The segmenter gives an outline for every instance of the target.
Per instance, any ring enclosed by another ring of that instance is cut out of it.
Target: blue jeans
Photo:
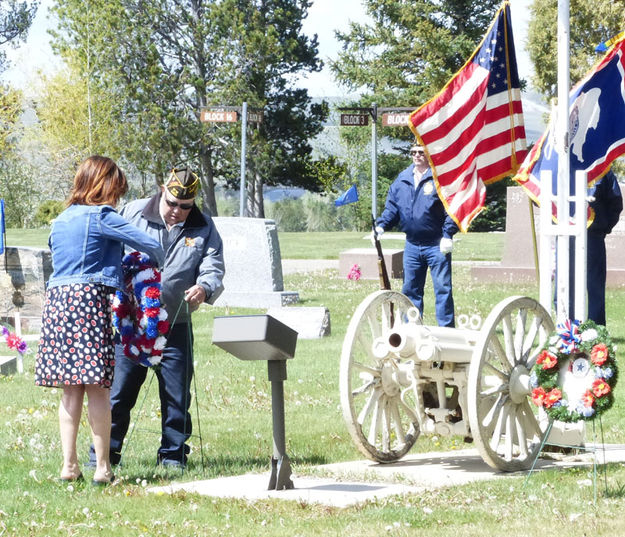
[[[438,326],[455,327],[454,312],[454,305],[452,293],[452,263],[451,254],[444,255],[440,251],[439,245],[417,245],[406,241],[403,259],[404,281],[402,291],[412,302],[417,309],[423,314],[423,297],[425,283],[428,267],[431,275],[435,297],[435,305],[436,317]]]
[[[161,406],[161,426],[162,430],[161,443],[157,455],[158,462],[177,462],[185,465],[190,446],[185,444],[192,432],[191,417],[189,411],[191,399],[190,388],[193,371],[193,338],[191,325],[186,323],[172,325],[160,366],[156,371],[158,381]],[[111,393],[112,426],[111,431],[110,458],[112,465],[120,462],[123,441],[128,431],[131,411],[135,405],[141,388],[147,376],[148,368],[134,363],[124,355],[121,346],[117,346],[115,372]],[[91,459],[95,461],[95,455],[92,450]]]

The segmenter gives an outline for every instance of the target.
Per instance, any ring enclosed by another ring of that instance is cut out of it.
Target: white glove
[[[380,226],[375,226],[375,231],[379,240],[384,233],[386,231]],[[375,247],[375,240],[373,232],[372,232],[370,236],[370,240],[372,245]]]
[[[453,240],[450,238],[442,237],[440,243],[440,252],[446,255],[452,252],[453,248]]]

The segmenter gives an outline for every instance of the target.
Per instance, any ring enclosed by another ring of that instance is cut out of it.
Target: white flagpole
[[[557,211],[560,227],[568,227],[569,215],[570,174],[569,143],[569,92],[570,88],[569,71],[569,55],[570,51],[569,26],[569,0],[558,0],[558,63],[557,78],[558,90],[557,117],[555,135],[555,144],[558,155],[557,200]],[[557,294],[556,315],[559,322],[570,317],[569,306],[569,235],[559,234],[557,238],[557,247],[558,251],[557,262]]]

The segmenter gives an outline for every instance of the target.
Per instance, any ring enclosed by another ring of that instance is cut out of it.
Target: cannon
[[[453,328],[423,325],[418,311],[404,294],[390,290],[380,290],[369,295],[357,308],[349,324],[342,348],[340,367],[340,396],[343,415],[350,434],[360,452],[371,460],[384,463],[396,461],[408,452],[421,434],[460,435],[474,442],[483,460],[491,467],[501,471],[516,471],[530,468],[541,448],[547,424],[531,401],[530,370],[554,327],[550,314],[533,298],[516,296],[504,299],[492,310],[480,328]]]

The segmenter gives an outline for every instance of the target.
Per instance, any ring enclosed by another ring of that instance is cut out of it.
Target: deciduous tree
[[[569,16],[570,20],[570,74],[571,84],[578,82],[602,55],[595,53],[595,47],[600,43],[611,38],[623,30],[625,6],[625,0],[570,0]],[[558,33],[557,24],[558,0],[534,0],[531,9],[531,14],[528,30],[528,49],[535,73],[532,83],[547,99],[557,95],[557,70],[558,53],[557,41]]]

